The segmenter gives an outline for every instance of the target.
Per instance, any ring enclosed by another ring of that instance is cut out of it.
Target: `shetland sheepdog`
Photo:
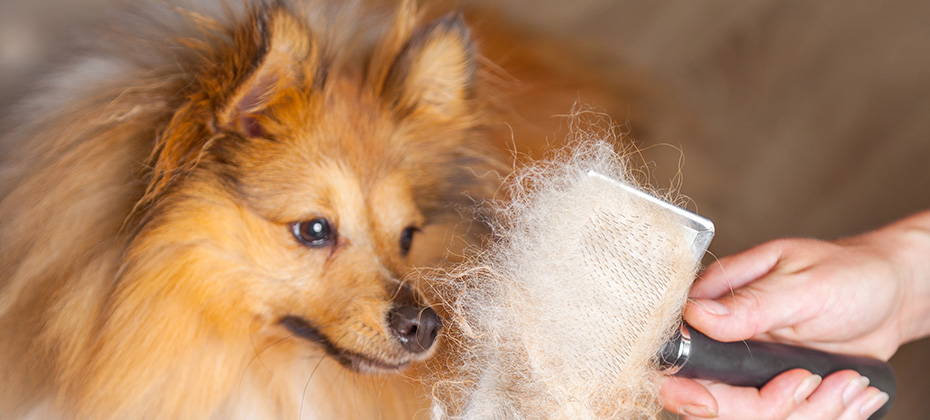
[[[469,31],[458,14],[428,19],[407,1],[394,13],[375,13],[357,4],[300,3],[281,0],[201,9],[155,5],[156,10],[126,15],[123,28],[98,37],[9,115],[14,128],[2,134],[0,165],[0,417],[39,419],[292,419],[411,418],[422,408],[414,387],[390,376],[433,355],[443,325],[411,271],[413,254],[424,250],[427,227],[454,218],[457,205],[489,188],[481,172],[495,163],[483,145],[487,118],[482,70]]]

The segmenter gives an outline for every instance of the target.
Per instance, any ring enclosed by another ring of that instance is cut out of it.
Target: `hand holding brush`
[[[784,343],[818,349],[831,353],[860,355],[886,360],[904,343],[930,334],[930,258],[930,211],[863,235],[834,242],[799,239],[773,241],[712,263],[693,286],[684,317],[694,328],[719,341],[736,342],[749,339]],[[766,418],[815,419],[864,419],[879,411],[888,400],[888,395],[869,385],[869,379],[854,371],[844,370],[821,377],[801,368],[782,373],[760,389],[682,378],[668,378],[663,385],[662,393],[665,409],[695,418],[719,417],[729,419],[755,418],[765,412]]]

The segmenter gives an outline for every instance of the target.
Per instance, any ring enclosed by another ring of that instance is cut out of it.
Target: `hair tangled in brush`
[[[460,419],[629,419],[654,418],[660,410],[656,402],[659,373],[655,354],[677,325],[697,264],[681,236],[681,228],[663,212],[632,199],[605,179],[588,175],[591,170],[621,182],[637,185],[629,157],[635,151],[615,149],[619,139],[615,126],[596,132],[598,124],[575,116],[571,120],[568,145],[546,160],[517,169],[506,183],[506,198],[490,204],[492,235],[489,245],[468,255],[465,262],[436,282],[451,324],[446,337],[455,349],[451,371],[438,373],[434,387],[433,417]]]

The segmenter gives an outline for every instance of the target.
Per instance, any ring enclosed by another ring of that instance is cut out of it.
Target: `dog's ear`
[[[232,134],[245,138],[254,137],[265,137],[276,120],[276,110],[292,102],[306,99],[305,91],[318,89],[325,83],[327,67],[323,64],[318,46],[310,31],[303,22],[282,4],[256,6],[239,26],[228,32],[211,33],[207,24],[206,36],[215,42],[190,41],[184,45],[197,50],[202,58],[196,68],[196,75],[188,84],[185,93],[187,102],[178,109],[156,140],[150,159],[152,175],[144,201],[149,201],[176,179],[194,169],[207,153],[217,145],[217,141]]]
[[[251,56],[232,56],[232,67],[240,69],[240,76],[232,84],[233,88],[224,96],[216,110],[215,123],[219,129],[233,131],[248,137],[262,137],[266,135],[266,125],[272,122],[273,108],[295,97],[301,89],[321,86],[325,80],[325,71],[319,56],[319,50],[314,39],[302,21],[295,18],[292,13],[282,7],[262,11],[253,21],[254,33],[246,33],[239,35],[257,42]]]
[[[468,101],[472,97],[476,76],[476,59],[473,45],[467,28],[461,15],[448,15],[413,33],[403,48],[393,61],[386,75],[381,95],[402,115],[424,113],[433,117],[453,119],[467,113]]]

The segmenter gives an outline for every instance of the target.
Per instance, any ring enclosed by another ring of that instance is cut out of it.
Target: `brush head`
[[[608,177],[590,169],[587,173],[590,177],[602,180],[628,194],[630,199],[634,200],[638,199],[643,201],[645,206],[653,205],[656,212],[667,212],[671,218],[676,218],[683,231],[684,239],[689,245],[695,261],[700,262],[714,236],[715,232],[713,223],[708,219],[656,197],[629,184]]]
[[[714,228],[710,222],[634,188],[624,160],[606,141],[576,144],[561,156],[519,170],[509,181],[509,199],[495,204],[494,237],[490,246],[463,266],[445,291],[453,323],[453,341],[461,346],[460,368],[454,375],[452,398],[440,397],[434,408],[437,417],[486,419],[585,418],[593,419],[654,418],[659,410],[656,400],[660,372],[656,352],[677,328],[689,287]]]

